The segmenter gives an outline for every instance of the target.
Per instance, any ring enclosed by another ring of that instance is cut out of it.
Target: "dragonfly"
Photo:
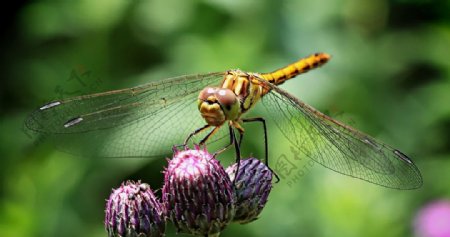
[[[423,183],[421,173],[412,160],[404,153],[382,142],[322,113],[289,93],[279,86],[290,79],[323,65],[330,60],[330,55],[323,53],[315,53],[284,67],[269,73],[255,73],[238,70],[174,77],[129,88],[109,91],[53,101],[38,108],[29,115],[25,122],[26,127],[51,139],[58,144],[61,150],[87,156],[112,157],[159,157],[169,152],[172,145],[182,143],[186,145],[192,138],[209,131],[199,142],[203,144],[212,141],[211,137],[220,136],[219,129],[228,126],[230,135],[230,144],[223,149],[235,144],[237,155],[245,131],[243,123],[258,122],[263,125],[266,156],[267,163],[268,143],[266,118],[262,117],[246,118],[247,112],[259,104],[263,105],[272,120],[290,144],[312,160],[333,171],[385,187],[397,189],[418,189]],[[234,129],[241,135],[238,142]]]

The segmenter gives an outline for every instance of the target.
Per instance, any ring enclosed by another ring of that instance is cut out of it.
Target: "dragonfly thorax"
[[[222,88],[227,88],[233,91],[238,98],[241,104],[241,113],[244,113],[253,107],[266,92],[263,88],[260,83],[256,78],[259,78],[263,80],[259,74],[255,73],[250,73],[244,72],[240,70],[228,70],[226,74],[222,83]]]
[[[198,97],[198,108],[202,116],[209,125],[216,126],[220,126],[228,120],[232,120],[233,121],[238,119],[241,113],[240,110],[240,103],[238,98],[234,92],[229,89],[225,88],[215,87],[205,87],[200,93]]]

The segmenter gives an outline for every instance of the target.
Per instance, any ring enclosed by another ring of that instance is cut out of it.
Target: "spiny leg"
[[[263,125],[264,137],[265,155],[265,161],[266,165],[269,169],[274,175],[276,179],[276,183],[278,183],[280,180],[279,176],[270,168],[268,161],[268,143],[267,128],[265,119],[261,117],[257,117],[253,118],[249,118],[241,120],[245,123],[246,122],[261,122]],[[242,142],[243,132],[241,135],[241,141],[239,142]]]
[[[240,168],[240,162],[241,158],[240,151],[240,146],[238,142],[235,141],[237,141],[236,136],[234,130],[230,124],[230,135],[234,141],[236,156],[236,163],[237,165],[235,173],[235,179],[233,181],[233,186],[236,187],[236,178]],[[241,133],[241,137],[242,139],[242,134],[244,133]]]
[[[213,153],[214,158],[215,157],[219,154],[223,152],[229,148],[229,147],[235,143],[235,141],[232,135],[232,133],[233,133],[235,132],[231,129],[233,129],[231,125],[229,125],[230,140],[229,144]]]
[[[241,120],[245,123],[246,122],[261,122],[263,125],[264,136],[264,140],[265,158],[265,163],[268,167],[268,143],[267,132],[266,123],[264,119],[265,118],[258,117],[254,117],[256,118],[249,118]]]
[[[240,144],[237,142],[236,135],[232,126],[230,126],[230,130],[233,142],[235,146],[236,158],[237,164],[238,162],[238,168],[240,162],[239,162],[241,157],[240,150]]]
[[[210,127],[212,125],[205,124],[207,125],[205,125],[202,127],[197,129],[191,133],[189,135],[185,140],[183,144],[185,147],[186,145],[192,137],[201,132]]]
[[[204,145],[208,139],[220,129],[220,126],[217,126],[212,130],[200,141],[199,145]]]
[[[241,147],[242,140],[244,135],[244,132],[239,131],[241,132],[238,134],[240,134],[239,141],[239,147]]]
[[[177,149],[175,148],[181,147],[186,148],[187,144],[192,137],[201,132],[210,127],[210,126],[212,126],[207,124],[205,125],[204,126],[197,129],[190,133],[186,139],[185,140],[183,144],[178,145],[174,145],[173,150],[174,151]]]
[[[239,147],[241,147],[242,140],[244,135],[245,130],[244,129],[239,123],[235,121],[232,121],[230,122],[231,126],[232,126],[238,130],[240,135],[239,140]]]

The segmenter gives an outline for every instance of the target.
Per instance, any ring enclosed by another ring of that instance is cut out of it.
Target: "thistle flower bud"
[[[105,226],[109,237],[143,237],[164,236],[165,228],[165,219],[163,205],[159,202],[148,184],[139,182],[128,181],[113,191],[107,201],[105,215]]]
[[[240,161],[238,173],[236,175],[237,163],[229,166],[226,170],[231,180],[235,184],[236,200],[236,213],[233,221],[244,224],[254,221],[262,211],[266,203],[272,187],[272,172],[266,165],[256,158],[249,158]]]
[[[176,151],[173,158],[169,162],[168,166],[165,172],[165,182],[162,190],[163,194],[163,202],[167,211],[167,215],[177,228],[179,232],[190,233],[188,234],[207,236],[217,235],[232,221],[235,212],[234,205],[234,194],[231,181],[224,169],[216,159],[204,149],[197,147],[193,150],[188,149],[181,151]]]

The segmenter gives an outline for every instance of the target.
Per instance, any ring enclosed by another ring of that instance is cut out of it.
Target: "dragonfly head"
[[[216,126],[220,126],[228,120],[234,120],[238,118],[240,113],[240,105],[238,97],[231,90],[226,88],[212,87],[205,87],[200,93],[198,97],[198,107],[200,112],[202,116],[209,125]]]

